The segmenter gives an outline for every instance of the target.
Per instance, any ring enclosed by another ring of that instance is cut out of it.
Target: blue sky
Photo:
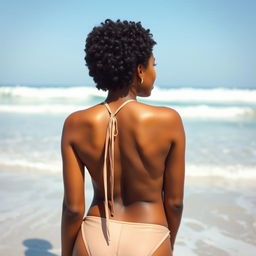
[[[28,0],[12,0],[6,1],[0,0],[0,26],[1,30],[0,55],[0,84],[70,85],[94,85],[84,64],[84,44],[86,36],[94,26],[107,18],[141,21],[143,26],[150,29],[157,43],[154,49],[157,66],[157,76],[156,85],[161,86],[228,87],[250,87],[256,88],[256,0],[208,0],[174,1],[170,0],[146,1],[110,1],[74,1],[46,0],[42,1]]]

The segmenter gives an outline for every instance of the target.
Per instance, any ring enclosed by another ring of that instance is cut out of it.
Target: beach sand
[[[174,255],[181,256],[215,256],[256,256],[256,213],[255,182],[246,180],[228,180],[217,178],[187,178],[186,185],[184,211],[182,222],[177,239],[176,247]]]
[[[204,178],[188,177],[186,181],[186,185],[183,218],[176,241],[174,256],[256,256],[256,202],[255,191],[256,183],[252,180],[229,180],[214,178]],[[24,170],[18,170],[8,168],[8,170],[0,170],[0,255],[11,256],[25,255],[30,256],[49,256],[60,255],[60,231],[61,209],[63,189],[61,173],[47,173]],[[91,191],[87,191],[87,205],[90,200]],[[87,177],[87,182],[91,181]]]

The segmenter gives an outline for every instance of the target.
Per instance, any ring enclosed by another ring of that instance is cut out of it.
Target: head
[[[92,32],[89,33],[86,42],[85,51],[86,55],[85,58],[89,71],[89,75],[92,76],[98,89],[113,91],[120,89],[130,88],[135,83],[141,84],[141,88],[139,94],[145,94],[145,88],[148,86],[153,85],[155,78],[155,72],[153,67],[154,63],[154,58],[152,53],[153,47],[156,43],[153,39],[149,29],[145,29],[142,27],[140,22],[122,21],[118,20],[115,22],[108,19],[99,26],[93,28]]]

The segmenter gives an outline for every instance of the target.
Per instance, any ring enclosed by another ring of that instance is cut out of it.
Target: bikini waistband
[[[166,229],[169,231],[168,227],[165,226],[160,224],[150,223],[133,222],[117,220],[112,219],[108,219],[109,222],[117,223],[121,224],[130,225],[134,225],[148,227],[153,227],[157,228]],[[101,220],[105,222],[106,222],[106,218],[98,217],[100,216],[85,216],[83,220],[84,222],[87,218],[88,220],[90,219],[99,221]]]

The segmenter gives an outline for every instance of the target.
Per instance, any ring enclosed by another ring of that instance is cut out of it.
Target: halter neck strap
[[[105,105],[108,111],[111,116],[115,116],[121,109],[121,108],[127,104],[128,103],[132,101],[136,101],[133,99],[129,99],[131,100],[128,100],[122,103],[117,109],[114,113],[111,111],[110,107],[107,102],[104,102]]]
[[[136,101],[133,98],[122,103],[113,114],[108,104],[105,101],[104,103],[110,115],[110,116],[107,128],[105,144],[104,157],[103,171],[104,193],[104,197],[105,202],[104,203],[106,222],[107,240],[110,241],[109,218],[109,209],[110,211],[111,216],[114,216],[114,140],[116,135],[117,137],[118,133],[118,129],[116,115],[121,109],[123,107],[128,103],[132,101]],[[110,202],[108,202],[108,191],[107,170],[109,166],[109,170],[110,176],[109,175],[110,190]],[[106,158],[108,157],[109,159]]]

